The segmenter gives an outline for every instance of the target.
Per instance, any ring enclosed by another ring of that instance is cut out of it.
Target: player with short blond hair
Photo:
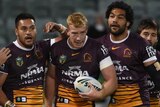
[[[87,19],[83,14],[79,12],[75,12],[75,13],[70,14],[67,19],[67,28],[66,33],[69,37],[51,46],[51,59],[52,65],[54,69],[49,69],[46,80],[46,103],[47,107],[52,107],[53,99],[55,94],[55,106],[60,107],[93,107],[95,106],[94,101],[97,100],[102,99],[114,92],[116,88],[117,84],[115,69],[109,55],[108,50],[105,46],[98,42],[90,38],[86,35],[88,28],[88,23]],[[106,81],[102,84],[103,86],[102,90],[98,91],[92,86],[91,87],[91,91],[88,93],[78,93],[74,88],[73,82],[74,82],[77,77],[82,75],[85,76],[90,76],[95,78],[98,79],[100,72],[101,72],[105,80]]]

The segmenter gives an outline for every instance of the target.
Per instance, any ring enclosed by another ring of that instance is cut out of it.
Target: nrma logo
[[[25,74],[21,74],[21,80],[24,79],[32,77],[34,75],[40,74],[40,73],[44,72],[44,70],[43,66],[39,67],[38,68],[37,64],[35,64],[33,65],[29,67],[28,66],[28,70]]]
[[[69,76],[70,79],[75,79],[75,77],[84,76],[89,76],[89,75],[88,71],[84,70],[84,71],[81,70],[81,66],[73,66],[68,68],[70,69],[66,71],[64,70],[62,70],[62,74],[68,76]]]
[[[113,61],[116,71],[117,75],[123,74],[121,73],[124,71],[129,71],[128,67],[124,65],[122,65],[121,66],[120,61]]]
[[[153,89],[154,87],[155,89],[155,85],[154,82],[152,80],[148,78],[147,83],[149,90]]]

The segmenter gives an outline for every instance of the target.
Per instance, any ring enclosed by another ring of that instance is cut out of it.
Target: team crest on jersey
[[[91,62],[92,60],[92,58],[91,54],[87,53],[85,53],[83,57],[84,57],[84,62]]]
[[[59,58],[59,63],[64,64],[66,61],[67,57],[65,55],[61,55]]]
[[[132,53],[132,52],[129,48],[125,48],[127,49],[124,49],[123,57],[131,57]]]
[[[21,57],[17,57],[16,60],[16,65],[20,67],[21,66],[22,66],[24,62],[23,63],[23,58]]]

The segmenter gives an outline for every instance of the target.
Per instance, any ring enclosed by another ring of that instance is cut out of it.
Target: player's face
[[[141,38],[142,37],[151,43],[152,47],[153,46],[158,42],[158,36],[157,38],[158,34],[157,36],[157,30],[155,29],[143,29],[140,34]]]
[[[26,19],[24,20],[20,20],[16,29],[15,30],[17,36],[17,40],[19,44],[23,47],[27,48],[31,48],[33,45],[35,41],[37,32],[36,29],[35,23],[34,20],[30,19]]]
[[[129,22],[127,22],[126,18],[125,11],[121,9],[116,8],[112,10],[109,16],[108,21],[108,25],[110,33],[114,35],[114,36],[118,36],[125,32],[126,29],[127,31],[127,24],[129,24]]]
[[[72,25],[69,25],[68,28],[69,42],[69,44],[74,48],[78,48],[76,49],[83,47],[86,37],[87,29],[87,27],[83,26],[85,27],[76,28]]]

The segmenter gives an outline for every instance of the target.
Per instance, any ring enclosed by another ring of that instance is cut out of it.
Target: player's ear
[[[129,27],[130,23],[131,22],[127,22],[127,27]]]
[[[156,42],[158,42],[158,38],[157,36]]]
[[[70,34],[69,29],[66,29],[67,34],[69,37]]]
[[[16,27],[15,29],[15,31],[16,37],[18,35],[18,31]]]

